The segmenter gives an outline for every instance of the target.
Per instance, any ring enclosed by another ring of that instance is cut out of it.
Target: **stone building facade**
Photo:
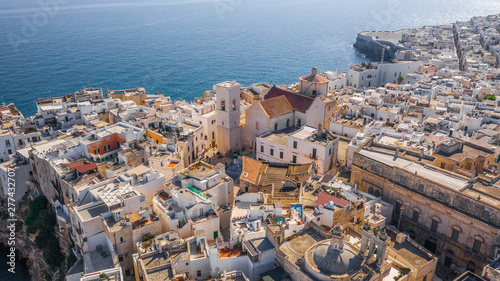
[[[498,255],[500,247],[500,219],[498,206],[500,199],[497,195],[500,187],[491,182],[486,181],[483,177],[471,179],[433,166],[434,157],[419,155],[413,152],[386,145],[376,144],[370,140],[354,152],[351,181],[362,191],[382,196],[384,200],[394,205],[393,223],[431,251],[438,256],[440,264],[450,267],[478,272]]]

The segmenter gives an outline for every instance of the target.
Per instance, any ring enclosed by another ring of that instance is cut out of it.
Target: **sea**
[[[348,71],[349,65],[369,61],[352,47],[358,32],[395,30],[464,21],[473,17],[500,13],[500,0],[259,0],[168,0],[164,1],[130,0],[1,0],[0,5],[0,103],[14,103],[25,116],[36,114],[36,98],[69,94],[86,87],[95,87],[112,90],[143,87],[150,93],[160,93],[176,99],[192,100],[221,81],[234,80],[245,86],[258,82],[267,82],[275,84],[288,84],[298,82],[298,77],[309,74],[314,66],[320,71]]]
[[[394,30],[468,20],[472,17],[500,13],[500,1],[494,0],[311,0],[182,0],[153,1],[141,0],[130,1],[106,0],[1,0],[0,5],[0,103],[14,103],[26,117],[36,113],[35,98],[71,94],[85,87],[120,89],[143,87],[150,93],[159,93],[190,101],[218,83],[227,80],[235,80],[243,85],[258,82],[270,82],[277,84],[297,82],[299,76],[308,75],[314,66],[320,71],[347,71],[350,65],[368,60],[351,48],[358,32],[366,30]]]

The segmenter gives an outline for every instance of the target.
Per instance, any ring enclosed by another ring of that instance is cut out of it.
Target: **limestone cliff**
[[[30,211],[29,205],[33,198],[28,196],[25,196],[24,200],[17,205],[16,212],[17,218],[18,220],[16,224],[16,248],[20,257],[27,259],[31,280],[35,281],[44,280],[63,280],[65,275],[66,267],[66,262],[63,262],[60,267],[55,269],[50,267],[46,262],[42,250],[35,246],[35,239],[38,234],[38,230],[35,234],[28,234],[27,227],[24,222]],[[56,230],[55,232],[63,253],[66,258],[69,252],[69,246],[70,242],[66,235],[62,235]],[[5,226],[0,229],[0,243],[7,245],[10,234],[10,232]],[[6,220],[8,216],[5,200],[2,200],[0,207],[0,215],[3,225],[7,225]]]

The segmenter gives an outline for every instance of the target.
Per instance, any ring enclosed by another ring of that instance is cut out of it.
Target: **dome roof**
[[[358,257],[356,253],[357,251],[353,249],[348,245],[344,245],[343,251],[340,251],[331,246],[331,243],[322,243],[317,246],[314,250],[312,255],[313,261],[318,269],[324,274],[329,275],[338,275],[351,274],[357,271],[361,268],[363,260]]]

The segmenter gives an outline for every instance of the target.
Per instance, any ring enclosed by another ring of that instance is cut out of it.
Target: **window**
[[[286,123],[286,127],[289,127],[290,125],[290,119],[287,119]]]
[[[423,184],[419,184],[418,189],[419,192],[423,192],[424,190],[424,185]]]
[[[123,257],[121,256],[119,256],[119,261],[122,262],[123,261]]]
[[[432,218],[431,230],[432,232],[437,233],[439,222],[437,220],[433,219]]]
[[[212,139],[215,139],[215,132],[212,132]]]
[[[104,150],[105,152],[110,151],[110,145],[109,144],[104,146]]]
[[[332,149],[330,147],[329,151],[329,155],[333,154],[332,153]]]
[[[460,234],[459,230],[455,229],[452,229],[451,239],[454,241],[457,241],[458,243],[459,234]]]
[[[120,237],[120,241],[121,243],[125,241],[124,240],[123,237]]]
[[[439,192],[438,197],[439,200],[443,200],[444,198],[444,194],[441,192]]]
[[[293,148],[296,149],[297,149],[297,143],[295,140],[293,143]]]
[[[295,155],[293,155],[292,160],[293,163],[297,163],[297,156]]]
[[[317,155],[315,154],[317,154],[317,150],[314,148],[313,147],[312,154],[312,158],[315,159],[316,159]]]
[[[6,146],[9,147],[11,146],[10,141],[11,140],[5,140]]]
[[[99,149],[98,148],[94,150],[94,154],[99,154]]]
[[[420,214],[421,213],[416,210],[414,210],[413,213],[412,220],[416,222],[418,222],[419,216]]]
[[[400,202],[396,202],[395,212],[398,216],[399,215],[401,214],[401,210],[402,204]]]
[[[201,270],[198,270],[197,273],[197,277],[200,277],[201,275]]]
[[[270,150],[270,155],[273,156],[274,156],[274,150],[272,147]]]
[[[116,142],[116,147],[117,149],[120,148],[120,143],[118,142]]]
[[[283,159],[284,155],[283,151],[280,151],[280,159]]]
[[[225,100],[223,99],[221,99],[221,110],[224,111],[225,111]]]
[[[12,150],[10,149],[8,149],[8,153],[9,155],[12,154]]]
[[[275,123],[274,126],[274,130],[277,131],[278,129],[278,123]]]
[[[483,242],[477,239],[474,239],[473,250],[474,253],[480,253],[481,247]]]
[[[263,154],[264,150],[264,146],[261,145],[261,151]]]

